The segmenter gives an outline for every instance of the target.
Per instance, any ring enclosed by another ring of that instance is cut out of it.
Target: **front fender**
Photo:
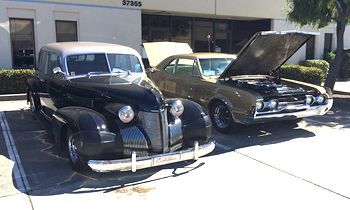
[[[72,134],[75,138],[78,151],[81,155],[91,157],[97,157],[112,153],[117,154],[121,154],[122,148],[122,142],[120,134],[118,132],[117,134],[109,131],[107,121],[103,115],[93,110],[83,107],[74,106],[70,107],[65,107],[58,110],[53,114],[53,129],[56,142],[62,145],[62,143],[66,143],[67,136],[65,136],[67,129],[71,129]]]
[[[185,99],[166,99],[166,103],[170,104],[172,102],[176,100],[180,100],[184,106],[184,110],[183,114],[179,118],[181,119],[182,123],[183,137],[185,145],[189,146],[193,146],[194,141],[198,141],[201,144],[207,143],[211,135],[211,128],[212,124],[210,118],[208,114],[201,105],[192,101]]]

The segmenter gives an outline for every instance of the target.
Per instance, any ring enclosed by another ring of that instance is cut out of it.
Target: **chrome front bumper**
[[[87,163],[92,170],[98,172],[123,171],[128,171],[130,170],[134,172],[139,169],[147,168],[169,164],[183,161],[188,160],[196,160],[201,157],[211,152],[215,149],[215,142],[211,141],[209,143],[199,146],[198,142],[195,142],[194,147],[189,149],[168,153],[151,156],[143,157],[137,157],[135,152],[132,153],[132,157],[127,159],[115,160],[89,160]]]
[[[287,107],[283,110],[288,112],[280,113],[276,112],[264,113],[260,115],[256,115],[252,118],[248,119],[248,123],[251,124],[262,122],[272,121],[279,120],[284,120],[301,118],[320,115],[323,115],[328,112],[331,108],[333,104],[333,99],[328,99],[327,104],[318,106],[307,106],[309,105],[295,106]]]

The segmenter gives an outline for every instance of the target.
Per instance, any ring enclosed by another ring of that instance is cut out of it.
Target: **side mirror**
[[[57,67],[53,68],[53,73],[56,75],[61,74],[65,75],[65,74],[60,67]]]

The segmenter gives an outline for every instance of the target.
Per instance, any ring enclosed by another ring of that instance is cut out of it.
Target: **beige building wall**
[[[34,31],[35,37],[36,59],[38,58],[39,49],[44,45],[49,43],[56,42],[55,20],[72,20],[77,21],[78,41],[95,41],[112,43],[116,43],[129,46],[141,52],[141,9],[135,9],[111,7],[103,7],[84,5],[85,6],[45,3],[41,3],[10,1],[6,1],[0,0],[0,68],[12,68],[12,60],[10,40],[9,18],[27,18],[34,19]]]
[[[297,29],[302,30],[319,32],[315,44],[315,58],[323,59],[324,39],[324,33],[333,33],[333,49],[336,48],[335,37],[336,39],[335,26],[331,25],[322,29],[316,29],[305,27],[300,29],[294,24],[292,24],[285,20],[285,0],[139,0],[143,3],[141,7],[129,6],[123,5],[123,0],[44,0],[31,2],[23,0],[10,1],[0,0],[0,68],[11,68],[12,64],[10,38],[9,29],[9,18],[29,18],[34,19],[35,44],[36,54],[43,45],[56,41],[55,24],[55,20],[72,20],[77,21],[78,33],[78,41],[95,41],[108,42],[122,44],[132,47],[141,52],[140,44],[142,39],[141,26],[141,13],[149,13],[162,15],[181,15],[193,17],[202,17],[239,20],[264,19],[271,19],[272,30],[293,30]],[[287,63],[297,63],[305,58],[305,47],[304,45]],[[345,42],[345,48],[350,49],[350,27],[346,29]]]

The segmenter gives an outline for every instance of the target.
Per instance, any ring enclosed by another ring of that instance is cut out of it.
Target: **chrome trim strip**
[[[89,160],[87,163],[92,170],[98,172],[124,171],[131,171],[129,170],[135,171],[141,169],[164,165],[183,161],[188,160],[195,160],[211,152],[215,149],[215,143],[216,142],[212,141],[206,144],[198,146],[198,142],[195,142],[194,147],[184,150],[168,153],[151,156],[143,157],[136,157],[136,154],[132,156],[132,158],[117,160]]]
[[[167,109],[163,109],[165,110],[160,111],[161,132],[163,145],[163,153],[166,153],[170,151],[169,146],[169,135],[168,124],[167,113]]]

